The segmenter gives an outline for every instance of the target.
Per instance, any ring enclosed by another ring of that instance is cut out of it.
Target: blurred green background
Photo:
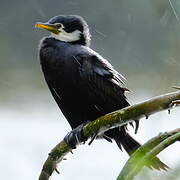
[[[3,104],[14,102],[16,101],[21,102],[27,99],[27,95],[33,91],[46,91],[40,70],[37,50],[38,42],[47,32],[34,29],[34,23],[38,21],[46,21],[55,15],[62,14],[78,14],[84,17],[88,22],[92,35],[92,47],[111,62],[115,68],[127,77],[128,81],[128,87],[136,91],[135,89],[152,91],[154,93],[171,90],[171,86],[180,84],[179,78],[180,74],[179,67],[180,69],[180,38],[179,34],[180,28],[180,23],[176,18],[168,1],[160,0],[147,0],[143,1],[139,0],[135,1],[128,0],[112,1],[86,1],[82,0],[72,1],[53,0],[52,2],[45,0],[36,0],[26,1],[17,0],[13,1],[5,1],[1,2],[0,13],[0,37],[1,41],[0,54],[1,59],[0,64],[0,99]],[[172,1],[177,12],[180,8],[180,1]]]
[[[35,29],[34,24],[40,21],[44,22],[48,20],[52,17],[59,14],[77,14],[83,16],[89,25],[92,36],[91,48],[98,52],[104,57],[110,61],[113,66],[127,78],[127,86],[134,92],[127,96],[132,104],[159,94],[172,91],[171,86],[180,85],[180,20],[176,15],[180,15],[180,1],[174,0],[172,2],[174,10],[168,0],[138,0],[134,1],[130,0],[93,0],[89,1],[83,0],[19,0],[9,1],[1,0],[0,13],[0,107],[1,147],[1,155],[8,152],[12,155],[8,158],[8,162],[14,159],[16,163],[10,168],[5,157],[0,163],[0,168],[3,168],[6,179],[19,179],[20,173],[23,178],[28,177],[32,179],[37,176],[43,162],[47,153],[70,129],[56,105],[50,94],[44,81],[40,66],[38,55],[38,48],[39,40],[48,33],[42,30]],[[167,115],[161,114],[157,118],[161,117],[161,123],[155,127],[151,124],[152,128],[148,132],[145,130],[147,126],[142,130],[146,135],[139,134],[140,139],[147,136],[148,138],[152,137],[151,131],[155,132],[159,132],[171,126],[169,124],[163,125]],[[20,170],[12,170],[18,161],[20,167],[23,163],[27,165],[24,176]],[[116,171],[109,172],[110,177],[115,177],[119,170],[119,166],[116,166]],[[170,122],[176,127],[178,122],[174,123],[178,112],[170,117],[175,120]],[[92,173],[98,178],[103,179],[100,175],[96,174],[93,169],[94,165],[92,163]],[[17,154],[21,157],[19,162],[16,156]],[[97,146],[101,148],[99,141]],[[10,147],[14,154],[11,154]],[[87,150],[83,149],[86,155]],[[68,179],[69,175],[63,178]],[[28,169],[32,169],[31,174]],[[104,179],[109,179],[107,175]],[[109,146],[105,144],[105,148]]]

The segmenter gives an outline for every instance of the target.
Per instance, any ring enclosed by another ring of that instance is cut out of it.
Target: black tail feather
[[[139,143],[132,137],[126,132],[124,128],[123,127],[121,131],[120,129],[119,136],[114,136],[114,139],[120,149],[122,150],[122,145],[123,147],[130,156],[136,149],[137,149],[141,146],[140,143]],[[168,170],[166,169],[170,168],[159,159],[160,158],[154,157],[152,161],[151,160],[150,164],[145,165],[151,169],[162,170]]]

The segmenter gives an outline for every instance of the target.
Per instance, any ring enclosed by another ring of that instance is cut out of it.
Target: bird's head
[[[82,17],[75,15],[60,15],[52,18],[46,23],[36,23],[35,27],[45,29],[51,32],[51,36],[58,40],[75,44],[87,45],[87,47],[90,43],[90,35],[88,26],[86,22]]]

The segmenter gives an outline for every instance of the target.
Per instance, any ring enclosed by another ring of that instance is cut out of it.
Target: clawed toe
[[[84,126],[84,124],[83,124],[79,126],[74,129],[65,136],[64,141],[73,149],[75,149],[77,145],[81,144],[79,143],[83,143],[88,139],[84,137],[83,138],[82,131],[82,130]]]

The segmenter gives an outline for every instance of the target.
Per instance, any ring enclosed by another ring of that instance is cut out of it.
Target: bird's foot
[[[93,144],[92,143],[96,138],[98,134],[94,134],[91,138],[90,142],[87,144],[89,145]]]
[[[137,134],[139,127],[139,120],[135,120],[135,134]]]
[[[79,125],[79,126],[75,128],[65,136],[64,141],[73,149],[75,149],[77,145],[81,144],[82,143],[86,143],[84,142],[88,139],[84,137],[83,136],[82,131],[84,126],[86,125],[84,124],[83,124]]]
[[[134,120],[134,121],[129,123],[129,125],[130,125],[134,128],[135,128],[135,134],[137,134],[139,127],[139,119],[138,119]],[[135,127],[134,126],[133,122],[134,124],[135,122]]]

